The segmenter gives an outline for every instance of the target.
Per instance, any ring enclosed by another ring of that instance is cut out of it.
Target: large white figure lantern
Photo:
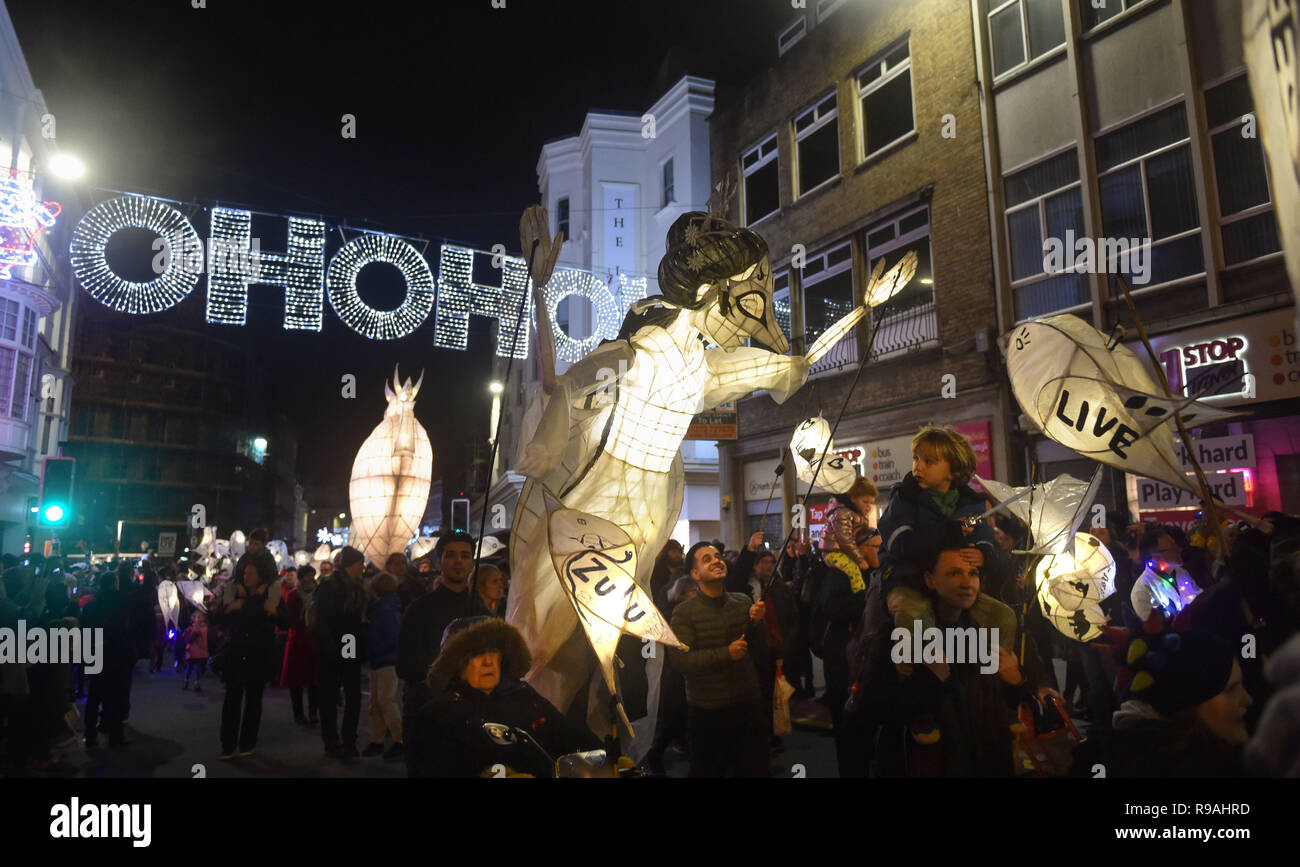
[[[395,370],[392,386],[384,385],[388,406],[383,419],[363,444],[354,461],[349,489],[352,523],[348,544],[362,551],[374,564],[382,566],[389,554],[404,551],[409,540],[416,535],[427,506],[432,474],[432,450],[427,433],[415,418],[414,403],[423,377],[412,385],[409,379],[401,385]]]
[[[625,531],[637,560],[635,583],[645,589],[655,558],[676,525],[685,486],[680,446],[694,415],[759,389],[767,389],[776,402],[784,402],[806,379],[809,368],[856,326],[868,309],[861,305],[832,325],[800,356],[786,355],[789,343],[777,320],[773,299],[773,277],[766,244],[759,235],[704,212],[686,212],[672,224],[658,275],[661,294],[634,304],[618,340],[602,345],[555,379],[543,354],[543,380],[549,399],[517,471],[529,477],[516,510],[510,545],[512,583],[507,619],[525,635],[535,662],[527,680],[563,711],[592,673],[591,654],[576,613],[557,577],[547,544],[547,515],[542,488],[553,491],[566,508],[600,517]],[[902,287],[915,254],[885,274],[875,273],[866,296],[883,301]],[[538,241],[537,259],[545,261],[552,248],[544,226],[539,229],[526,216],[520,232],[526,256]],[[590,694],[588,723],[595,731],[608,730],[602,695]],[[538,334],[549,333],[549,319],[538,309]],[[769,348],[745,345],[750,340]]]

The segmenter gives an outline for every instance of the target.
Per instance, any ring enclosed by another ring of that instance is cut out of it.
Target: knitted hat
[[[340,568],[346,569],[355,564],[364,561],[365,558],[363,553],[352,547],[348,546],[341,549],[339,556],[339,560]]]
[[[1178,632],[1163,626],[1157,611],[1140,629],[1132,630],[1120,663],[1116,686],[1125,700],[1132,699],[1150,704],[1160,713],[1167,716],[1181,710],[1192,708],[1220,694],[1230,679],[1234,658],[1232,649],[1211,635],[1196,631]]]

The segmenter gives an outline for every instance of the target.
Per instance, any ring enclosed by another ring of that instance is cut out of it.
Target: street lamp
[[[71,154],[59,153],[50,159],[49,168],[51,173],[56,177],[66,180],[77,180],[85,174],[85,165],[81,160]]]
[[[503,394],[504,386],[499,381],[494,381],[490,383],[489,388],[490,393],[497,395]]]

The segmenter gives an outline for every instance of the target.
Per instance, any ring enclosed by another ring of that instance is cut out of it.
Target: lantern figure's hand
[[[520,237],[524,260],[531,263],[531,274],[535,286],[540,287],[547,285],[553,272],[564,241],[563,231],[556,234],[553,243],[550,239],[548,214],[541,206],[534,205],[525,210],[520,223]],[[534,253],[534,242],[537,246]]]

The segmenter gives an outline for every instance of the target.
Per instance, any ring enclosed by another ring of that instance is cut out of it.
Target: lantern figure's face
[[[753,338],[779,355],[788,351],[789,344],[775,317],[773,298],[773,277],[769,261],[765,259],[723,282],[718,301],[709,307],[702,330],[709,339],[724,349],[732,349],[743,345],[746,339]]]

